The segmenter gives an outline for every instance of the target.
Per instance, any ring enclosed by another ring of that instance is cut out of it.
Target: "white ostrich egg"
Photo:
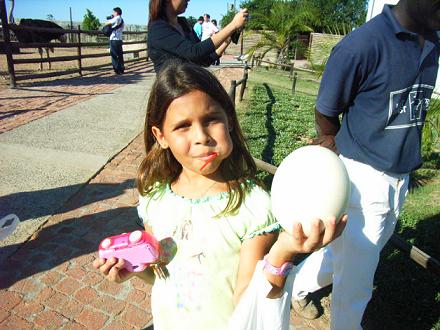
[[[337,155],[329,149],[318,146],[306,146],[298,149],[289,154],[281,163],[274,176],[271,191],[272,212],[282,227],[288,232],[292,232],[294,222],[301,222],[305,236],[310,236],[310,224],[312,220],[318,218],[324,221],[330,217],[336,217],[337,222],[346,209],[350,195],[350,183],[347,171],[343,163]],[[321,231],[325,224],[321,223]]]

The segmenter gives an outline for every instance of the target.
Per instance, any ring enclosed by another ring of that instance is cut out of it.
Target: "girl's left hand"
[[[340,236],[344,229],[348,218],[347,215],[343,215],[338,223],[336,225],[336,219],[332,218],[325,221],[325,228],[323,232],[320,231],[320,220],[318,219],[313,220],[311,226],[311,232],[308,237],[304,235],[301,223],[294,223],[292,234],[285,232],[286,231],[281,232],[276,243],[283,251],[287,255],[294,255],[300,253],[310,253],[328,244]]]

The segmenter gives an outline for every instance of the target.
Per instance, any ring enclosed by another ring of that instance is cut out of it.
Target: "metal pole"
[[[8,21],[7,16],[5,0],[0,0],[0,11],[2,24],[4,43],[6,59],[7,59],[8,73],[9,73],[10,83],[11,88],[16,88],[16,83],[14,66],[13,62],[12,49],[10,41],[10,34]]]

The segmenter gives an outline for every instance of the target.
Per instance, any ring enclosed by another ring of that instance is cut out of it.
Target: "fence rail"
[[[108,63],[86,67],[83,66],[82,59],[105,57],[110,58],[110,54],[106,52],[91,54],[83,54],[82,47],[98,47],[107,46],[109,42],[96,41],[98,42],[81,42],[81,34],[89,35],[104,36],[101,31],[92,31],[82,30],[80,26],[75,29],[65,29],[34,27],[26,27],[8,23],[5,1],[0,1],[0,17],[2,22],[3,38],[2,46],[3,44],[7,62],[11,88],[16,87],[17,81],[54,77],[58,76],[76,74],[82,75],[82,71],[91,71],[112,65]],[[76,39],[76,42],[68,43],[59,42],[47,43],[31,43],[15,42],[11,41],[10,34],[10,30],[17,31],[50,32],[67,34],[71,35],[70,41]],[[15,65],[34,63],[40,63],[40,69],[44,63],[60,62],[69,61],[74,61],[78,60],[77,69],[69,69],[61,71],[35,74],[22,75],[16,76]],[[77,48],[77,55],[60,56],[51,58],[14,58],[12,50],[22,48]],[[135,54],[134,59],[126,61],[126,63],[143,60],[148,60],[148,51],[146,47],[146,39],[147,31],[124,31],[124,35],[145,35],[144,39],[137,41],[124,41],[124,45],[143,45],[138,49],[124,51],[123,54]],[[139,52],[147,52],[147,56],[143,57],[139,57]]]
[[[49,48],[53,47],[62,48],[67,48],[88,47],[103,46],[107,46],[110,44],[107,42],[85,42],[77,43],[79,42],[65,43],[57,42],[51,43],[53,42],[47,43],[26,43],[10,41],[10,45],[13,47],[26,48]],[[129,45],[143,43],[143,41],[124,41],[123,44],[125,45]],[[5,43],[0,41],[0,45],[1,44]]]
[[[109,56],[108,52],[104,53],[86,54],[77,55],[65,56],[62,56],[43,59],[32,58],[28,59],[14,59],[13,62],[15,64],[20,64],[39,63],[54,62],[69,61],[81,59],[101,57]],[[142,49],[123,51],[123,54],[129,54],[141,52],[147,50],[147,48],[142,48]]]
[[[11,24],[7,24],[10,30],[15,31],[25,31],[46,32],[50,32],[61,33],[61,32],[65,34],[70,33],[80,33],[92,35],[103,35],[102,31],[96,30],[82,30],[79,25],[77,29],[60,29],[54,28],[32,27],[28,27]],[[124,34],[128,35],[143,34],[147,34],[147,31],[124,31]],[[3,24],[3,28],[6,25],[6,24]]]

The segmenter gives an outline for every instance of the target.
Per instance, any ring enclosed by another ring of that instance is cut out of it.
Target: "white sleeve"
[[[150,220],[148,216],[147,209],[148,204],[148,200],[145,196],[139,195],[139,205],[137,206],[137,210],[139,218],[141,218],[144,224],[151,225],[150,222]]]
[[[281,297],[273,299],[267,297],[272,288],[264,273],[263,269],[264,261],[260,260],[257,264],[252,278],[248,286],[242,296],[231,317],[228,330],[289,330],[290,310],[290,303],[292,292],[293,280],[294,276],[292,271],[286,280],[284,291]]]

